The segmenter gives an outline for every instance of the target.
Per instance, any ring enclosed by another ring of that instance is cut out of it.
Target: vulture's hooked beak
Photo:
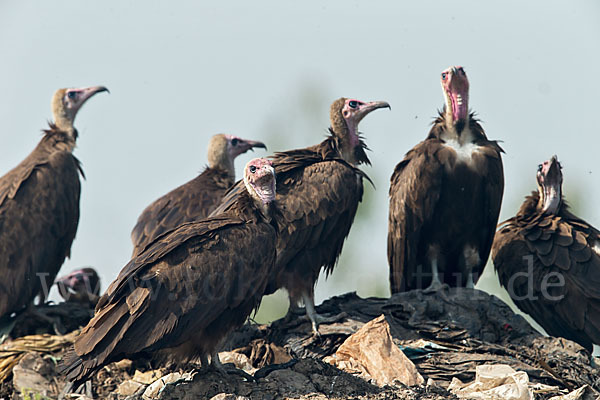
[[[537,178],[541,193],[543,204],[543,210],[544,212],[553,214],[557,212],[562,199],[562,183],[563,179],[562,172],[562,167],[555,154],[551,159],[538,166]]]
[[[267,149],[266,145],[263,142],[238,138],[236,138],[237,142],[233,150],[233,158],[237,157],[237,156],[255,148],[262,148]]]
[[[387,108],[391,110],[391,106],[387,102],[383,101],[375,101],[362,104],[359,109],[356,113],[354,118],[356,123],[360,122],[364,117],[373,111],[377,109],[383,108]]]
[[[267,150],[267,147],[263,142],[250,140],[246,140],[249,149],[260,148]]]
[[[110,93],[110,92],[107,87],[101,86],[92,86],[94,87],[89,87],[77,89],[73,90],[80,93],[79,99],[81,104],[82,104],[97,93],[106,92]]]
[[[74,89],[68,89],[66,94],[68,98],[72,101],[72,107],[73,111],[77,112],[85,102],[96,94],[102,92],[106,92],[110,93],[106,87],[102,86],[93,86],[91,87],[80,88]]]

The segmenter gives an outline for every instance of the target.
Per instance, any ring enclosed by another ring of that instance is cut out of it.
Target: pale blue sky
[[[311,145],[321,140],[328,125],[328,103],[341,96],[390,101],[392,111],[376,111],[360,125],[371,150],[372,168],[365,168],[378,189],[367,188],[370,204],[358,210],[362,218],[352,231],[337,272],[329,281],[319,280],[317,300],[354,289],[365,296],[387,287],[386,235],[388,181],[394,166],[410,148],[426,136],[430,122],[444,102],[438,79],[440,71],[453,64],[464,65],[471,82],[470,107],[479,114],[489,138],[503,140],[506,184],[501,218],[513,216],[524,195],[535,187],[535,166],[556,152],[564,166],[566,192],[578,190],[581,194],[577,204],[581,216],[600,227],[600,212],[594,199],[600,197],[598,158],[600,71],[600,2],[592,0],[564,1],[340,1],[229,1],[209,2],[187,1],[0,1],[0,101],[1,141],[0,174],[10,170],[33,149],[50,114],[50,98],[55,89],[103,84],[113,93],[96,97],[83,108],[75,123],[81,134],[75,154],[81,160],[88,179],[82,185],[80,229],[62,273],[86,264],[98,268],[105,288],[129,259],[131,248],[129,233],[142,209],[157,197],[195,176],[207,162],[205,146],[211,134],[226,132],[267,142],[270,152]],[[238,171],[249,158],[268,153],[261,151],[237,159]]]

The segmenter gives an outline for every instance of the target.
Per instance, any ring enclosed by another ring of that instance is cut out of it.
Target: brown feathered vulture
[[[312,323],[313,331],[318,335],[318,323],[325,320],[316,314],[314,306],[314,287],[322,268],[327,274],[331,273],[341,252],[343,243],[349,232],[363,194],[363,179],[366,175],[355,166],[364,163],[371,164],[365,152],[366,146],[360,137],[358,129],[359,122],[372,111],[389,106],[388,102],[378,101],[365,103],[354,99],[341,98],[333,102],[330,108],[330,135],[321,143],[307,148],[276,153],[272,158],[278,182],[277,202],[282,214],[277,245],[277,260],[274,274],[265,294],[270,294],[281,288],[285,288],[289,294],[292,310],[302,299],[306,308],[306,312]],[[242,188],[238,183],[224,198],[222,203],[213,214],[217,214],[233,200]]]
[[[55,92],[51,104],[54,122],[50,123],[37,147],[16,167],[0,178],[0,317],[19,311],[31,304],[37,295],[42,303],[66,257],[70,255],[70,248],[76,234],[79,218],[80,181],[79,174],[83,175],[79,160],[72,155],[78,134],[73,124],[78,111],[87,100],[99,92],[108,91],[104,86],[75,89],[60,89]]]
[[[562,196],[562,170],[558,160],[555,156],[538,166],[537,175],[538,190],[527,197],[516,216],[502,223],[495,237],[492,252],[492,259],[501,284],[507,291],[519,309],[528,314],[552,336],[560,336],[577,342],[592,352],[593,343],[600,344],[600,231],[571,213]]]
[[[210,354],[213,366],[220,367],[216,350],[219,343],[229,331],[242,325],[252,311],[258,306],[273,268],[276,255],[276,220],[274,216],[275,176],[271,161],[255,158],[246,165],[244,173],[245,191],[218,216],[183,224],[158,238],[126,265],[98,302],[95,315],[76,340],[73,351],[66,356],[62,370],[76,387],[104,365],[121,359],[146,355],[180,362],[200,357],[204,367]]]
[[[471,287],[475,284],[488,259],[500,210],[504,184],[501,156],[502,150],[496,141],[488,140],[481,126],[468,109],[469,83],[464,69],[459,66],[442,71],[441,82],[446,101],[445,109],[440,112],[426,139],[410,150],[396,167],[391,178],[388,235],[388,258],[392,293],[417,289],[437,290],[445,284],[450,286]]]
[[[159,236],[167,231],[177,227],[183,223],[205,218],[219,203],[223,195],[235,182],[234,160],[237,156],[257,147],[266,148],[265,144],[261,142],[243,139],[232,135],[218,134],[211,138],[208,148],[208,167],[194,179],[178,187],[155,201],[146,208],[139,217],[136,224],[131,233],[131,237],[134,247],[133,256],[141,253],[146,246]]]

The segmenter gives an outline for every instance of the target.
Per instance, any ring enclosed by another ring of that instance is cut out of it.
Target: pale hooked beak
[[[364,117],[373,111],[377,109],[383,108],[387,108],[391,110],[391,107],[388,102],[382,101],[375,101],[371,102],[365,103],[361,105],[358,111],[355,115],[355,120],[358,124]]]

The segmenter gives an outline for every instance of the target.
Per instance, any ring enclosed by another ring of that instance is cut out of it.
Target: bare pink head
[[[563,182],[562,167],[555,154],[551,159],[539,164],[536,176],[538,185],[538,189],[542,203],[542,208],[545,213],[554,214],[559,210],[562,199],[562,184]]]
[[[66,300],[69,300],[72,294],[77,294],[84,295],[82,294],[100,295],[100,279],[96,271],[92,268],[87,267],[73,271],[67,275],[57,279],[55,283],[59,290],[60,295]]]
[[[468,115],[469,82],[465,70],[460,66],[454,66],[444,70],[441,74],[441,83],[446,99],[446,112],[451,114],[453,122],[466,119]]]
[[[391,108],[387,102],[383,101],[362,102],[361,100],[347,98],[349,99],[343,99],[343,106],[341,110],[341,113],[345,121],[347,126],[351,131],[356,132],[358,125],[363,118],[371,112],[380,108]]]
[[[78,88],[60,89],[56,91],[52,99],[51,104],[55,125],[60,129],[67,132],[73,131],[73,124],[76,116],[79,110],[85,102],[96,94],[102,92],[108,92],[107,88],[103,86],[94,86],[92,87]]]
[[[387,102],[383,101],[363,102],[359,100],[351,98],[344,98],[342,97],[334,101],[330,108],[330,116],[333,134],[342,140],[342,155],[346,161],[353,163],[357,160],[354,159],[354,149],[360,146],[360,142],[358,132],[358,125],[364,117],[373,111],[380,108],[391,108]]]
[[[250,195],[264,205],[267,205],[275,200],[276,190],[276,183],[275,172],[271,161],[264,158],[255,158],[247,163],[244,170],[244,183]]]

